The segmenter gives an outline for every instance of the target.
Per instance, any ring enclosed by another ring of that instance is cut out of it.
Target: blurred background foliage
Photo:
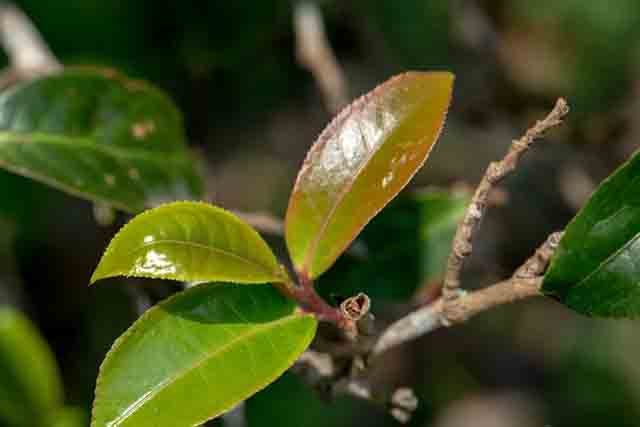
[[[493,159],[559,96],[567,96],[573,109],[569,123],[530,153],[517,175],[504,184],[503,193],[487,217],[464,277],[468,288],[480,287],[507,275],[551,232],[563,227],[596,185],[638,147],[640,104],[640,4],[635,0],[584,1],[576,0],[467,0],[326,0],[320,2],[332,46],[349,82],[349,96],[356,96],[396,73],[409,69],[447,69],[457,73],[454,101],[444,136],[410,190],[378,217],[352,248],[320,282],[321,292],[339,299],[362,289],[374,296],[373,309],[383,325],[406,311],[408,297],[429,298],[429,285],[437,277],[450,226],[439,224],[443,236],[424,235],[434,204],[423,205],[418,188],[476,182]],[[282,217],[294,178],[307,149],[331,117],[310,74],[296,63],[290,0],[219,1],[23,0],[16,3],[31,17],[57,56],[66,64],[98,64],[118,68],[135,77],[149,80],[167,90],[184,113],[190,143],[206,165],[209,200],[226,208],[269,212]],[[416,426],[639,426],[640,388],[640,345],[635,322],[592,320],[572,313],[547,299],[498,308],[454,329],[440,331],[385,355],[375,370],[380,387],[412,386],[422,404],[411,423]],[[111,286],[87,287],[88,279],[110,237],[127,218],[122,214],[114,226],[97,227],[90,203],[70,197],[23,178],[0,171],[0,303],[20,308],[36,325],[51,348],[61,372],[67,404],[89,411],[97,369],[111,343],[145,308],[176,290],[176,285],[119,279]],[[247,402],[249,426],[305,426],[396,425],[381,409],[347,399],[326,403],[288,374]],[[270,242],[283,249],[282,238],[270,236]]]

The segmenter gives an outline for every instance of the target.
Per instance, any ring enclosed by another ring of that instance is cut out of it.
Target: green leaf
[[[213,284],[205,284],[196,286],[169,299],[146,312],[115,344],[102,365],[97,384],[91,427],[184,427],[198,425],[223,413],[272,382],[284,372],[309,345],[315,333],[317,323],[314,317],[296,312],[296,304],[280,295],[272,286]]]
[[[54,427],[82,427],[88,425],[88,418],[84,410],[76,407],[69,406],[61,408],[51,416],[47,425]]]
[[[340,113],[322,133],[307,155],[292,192],[286,217],[286,237],[287,245],[297,271],[314,278],[328,269],[368,222],[405,186],[425,161],[442,128],[450,101],[454,76],[446,72],[411,72],[394,77],[354,102]]]
[[[114,206],[125,211],[134,213],[170,200],[200,198],[202,194],[202,182],[194,168],[194,163],[187,150],[181,116],[169,98],[159,90],[142,82],[131,80],[107,70],[74,68],[20,85],[0,94],[0,166],[10,171],[39,181],[76,196]]]
[[[456,230],[459,223],[462,219],[471,197],[470,193],[464,192],[426,191],[415,196],[417,202],[420,206],[420,221],[419,234],[422,259],[420,263],[420,276],[421,284],[431,281],[442,279],[446,268],[446,264]]]
[[[567,227],[544,279],[543,292],[558,299],[562,303],[583,314],[612,317],[634,317],[640,314],[640,224],[640,153],[636,153],[631,160],[622,166],[601,184],[587,203]]]
[[[402,194],[392,202],[364,228],[357,242],[365,248],[366,256],[359,258],[346,254],[338,259],[334,267],[320,277],[317,284],[323,296],[340,295],[354,295],[360,292],[364,292],[375,300],[383,299],[406,300],[412,296],[420,286],[429,282],[442,279],[448,255],[456,228],[463,215],[470,196],[465,192],[450,193],[445,191],[431,190],[416,193]]]
[[[122,275],[127,276],[156,278],[195,282],[220,281],[243,283],[288,282],[287,274],[266,243],[254,229],[232,214],[220,208],[200,202],[173,202],[145,212],[137,216],[122,228],[110,243],[91,279],[91,284],[100,279]]]
[[[3,421],[12,426],[24,426],[47,425],[47,416],[61,404],[63,400],[62,384],[54,357],[48,346],[35,327],[23,314],[11,308],[5,306],[0,308],[0,424],[4,425]]]

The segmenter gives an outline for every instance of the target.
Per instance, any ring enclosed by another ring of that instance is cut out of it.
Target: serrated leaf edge
[[[336,129],[355,112],[362,111],[369,101],[387,86],[398,81],[408,78],[412,75],[423,73],[410,71],[395,76],[380,84],[345,107],[340,112],[319,135],[317,139],[319,149],[328,143],[329,137],[323,140],[323,136]],[[364,169],[379,150],[374,150],[365,160],[354,175],[353,179],[340,193],[307,251],[306,257],[302,263],[300,273],[314,279],[319,276],[308,270],[312,267],[315,252],[322,236],[328,225],[333,214]],[[342,245],[338,253],[342,253],[347,248],[370,221],[409,184],[417,172],[422,168],[436,144],[434,142],[427,152],[425,157],[410,175],[405,183],[399,188],[397,193],[378,209],[373,212],[364,222],[362,226],[354,233],[353,238]],[[447,71],[426,72],[425,74],[450,76],[452,81],[447,104],[442,121],[434,137],[434,141],[438,140],[444,128],[453,95],[453,86],[455,79],[455,75]],[[303,165],[311,161],[311,155],[316,149],[315,142],[306,154]],[[302,173],[299,173],[294,184],[293,191],[297,189]]]

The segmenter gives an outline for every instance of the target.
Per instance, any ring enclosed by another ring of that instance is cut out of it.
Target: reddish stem
[[[314,314],[319,320],[334,323],[339,327],[345,329],[349,329],[352,323],[344,315],[340,309],[329,305],[316,291],[314,287],[313,282],[306,273],[298,273],[299,285],[294,285],[289,288],[291,295],[301,306],[304,310]]]

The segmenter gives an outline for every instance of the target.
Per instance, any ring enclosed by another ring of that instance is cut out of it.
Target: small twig
[[[278,235],[284,235],[284,225],[282,220],[270,214],[262,212],[249,212],[231,211],[236,215],[258,230],[269,234]]]
[[[317,384],[323,379],[328,378],[333,378],[337,373],[337,371],[332,357],[327,353],[318,352],[313,350],[307,350],[301,355],[292,368],[295,372],[301,375],[306,382]]]
[[[535,278],[544,274],[545,273],[550,260],[554,253],[562,237],[564,232],[558,231],[549,235],[546,240],[526,262],[515,271],[512,277],[518,279],[524,279]]]
[[[296,362],[291,370],[299,376],[303,382],[319,393],[321,397],[330,400],[340,396],[349,396],[373,403],[386,409],[394,418],[403,423],[408,422],[419,404],[412,390],[405,387],[398,388],[392,394],[375,392],[367,380],[351,374],[347,371],[345,376],[344,367],[337,363],[332,355],[311,350],[307,350]]]
[[[299,284],[290,284],[284,288],[279,288],[280,291],[298,302],[302,309],[314,314],[318,320],[329,322],[334,324],[345,334],[345,338],[353,340],[357,337],[358,333],[357,323],[359,319],[367,314],[370,306],[369,298],[363,293],[349,299],[339,307],[333,307],[326,302],[316,291],[312,280],[307,276],[303,274],[298,275]]]
[[[245,411],[246,409],[244,401],[242,401],[232,409],[221,416],[223,423],[224,427],[247,427],[248,425]]]
[[[9,3],[0,3],[0,42],[8,55],[13,71],[22,79],[27,79],[61,69],[62,67],[28,17],[18,8],[14,5]]]
[[[337,113],[348,101],[346,80],[327,39],[321,12],[315,3],[303,1],[296,5],[294,13],[294,26],[296,37],[297,58],[299,63],[311,72],[321,91],[328,110],[332,113]]]
[[[150,297],[147,293],[144,288],[136,286],[125,286],[126,292],[130,298],[133,304],[136,315],[140,316],[150,308],[154,305],[153,304]]]
[[[292,369],[303,381],[326,397],[331,398],[341,395],[347,395],[384,406],[399,422],[407,423],[417,406],[417,399],[410,389],[400,388],[390,395],[374,392],[368,380],[370,372],[358,354],[352,351],[344,354],[336,352],[321,352],[308,350],[301,356]],[[499,305],[538,295],[542,284],[542,277],[563,233],[558,232],[550,235],[545,242],[521,267],[516,270],[510,279],[495,284],[485,289],[467,294],[452,303],[448,324],[462,323],[472,316]],[[445,325],[443,321],[443,298],[439,298],[434,303],[416,310],[393,324],[382,333],[369,355],[376,356],[398,345],[433,331]],[[357,369],[353,368],[358,360]]]
[[[521,157],[534,141],[543,136],[546,131],[561,124],[563,119],[569,112],[568,103],[561,97],[556,103],[553,109],[543,120],[539,121],[532,127],[518,140],[514,140],[507,154],[501,161],[491,163],[477,188],[475,193],[462,221],[457,230],[453,241],[451,253],[449,257],[443,285],[443,299],[446,312],[450,304],[462,295],[460,291],[460,274],[464,261],[472,252],[472,239],[479,225],[487,207],[489,194],[495,185],[516,168]]]
[[[468,293],[450,302],[447,311],[445,321],[444,304],[444,297],[440,298],[431,304],[416,310],[397,321],[387,328],[381,335],[374,347],[372,354],[374,356],[382,353],[393,347],[431,332],[443,326],[460,323],[479,313],[497,306],[533,296],[541,295],[539,291],[542,284],[542,276],[562,234],[558,232],[550,235],[545,242],[513,275],[510,279],[500,282],[478,291]]]

